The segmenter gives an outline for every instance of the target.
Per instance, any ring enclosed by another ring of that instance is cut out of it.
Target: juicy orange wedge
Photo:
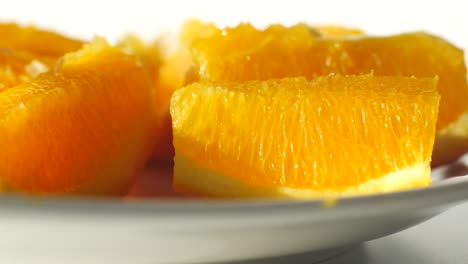
[[[141,171],[154,145],[153,134],[158,125],[158,118],[154,106],[155,98],[154,83],[146,70],[142,67],[134,56],[124,54],[120,50],[109,45],[101,38],[76,52],[66,54],[61,62],[54,69],[18,86],[10,88],[0,93],[0,164],[0,182],[5,190],[33,193],[78,194],[121,194],[127,191],[136,175]]]
[[[439,102],[436,79],[427,78],[420,79],[403,77],[337,76],[319,77],[309,82],[303,78],[295,78],[264,81],[195,83],[175,91],[171,103],[171,112],[173,123],[174,146],[176,150],[174,183],[176,190],[183,193],[213,196],[311,198],[386,192],[430,185],[430,166]]]

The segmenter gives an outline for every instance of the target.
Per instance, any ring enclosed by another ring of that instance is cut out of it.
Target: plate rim
[[[40,198],[35,196],[13,195],[0,196],[0,210],[1,214],[12,213],[34,215],[60,215],[74,218],[79,217],[91,217],[100,218],[117,215],[123,220],[147,219],[165,221],[169,218],[175,224],[204,221],[210,218],[214,221],[246,221],[254,219],[261,219],[272,222],[279,222],[293,218],[297,220],[312,219],[319,221],[352,215],[373,214],[371,215],[387,214],[397,211],[404,211],[439,208],[446,209],[468,199],[468,175],[444,180],[429,187],[389,193],[340,198],[332,206],[322,200],[295,201],[281,200],[219,200],[197,199],[116,199],[104,198],[94,199],[78,197],[54,197]],[[276,215],[274,219],[270,219],[272,215]]]

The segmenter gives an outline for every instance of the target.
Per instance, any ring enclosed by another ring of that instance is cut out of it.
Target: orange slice
[[[127,191],[135,176],[142,168],[154,146],[153,134],[158,124],[154,104],[155,100],[154,85],[146,70],[142,67],[134,56],[126,55],[117,48],[111,47],[103,39],[99,39],[75,53],[68,53],[54,70],[40,75],[31,81],[6,90],[0,93],[0,178],[4,190],[33,193],[78,194],[121,194]]]
[[[176,150],[174,180],[175,189],[183,193],[212,196],[238,197],[313,198],[386,192],[430,185],[430,163],[439,103],[436,80],[427,78],[422,79],[398,77],[347,76],[318,77],[310,82],[302,78],[226,83],[195,83],[175,91],[171,103],[174,144]]]

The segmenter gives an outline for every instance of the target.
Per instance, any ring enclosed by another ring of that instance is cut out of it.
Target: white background
[[[14,0],[0,2],[0,21],[17,21],[23,23],[34,23],[41,26],[58,30],[74,36],[89,38],[96,34],[106,36],[112,41],[125,32],[132,31],[140,34],[147,38],[154,38],[159,31],[177,27],[185,18],[196,17],[210,21],[214,21],[221,25],[233,25],[241,21],[250,21],[259,26],[274,22],[291,24],[302,21],[317,24],[343,24],[362,28],[373,34],[386,34],[404,31],[421,30],[429,31],[446,38],[462,47],[468,47],[468,15],[465,1],[460,0],[426,1],[397,0],[381,1],[368,1],[358,0],[344,1],[330,0],[310,1],[288,0],[236,0],[232,1],[200,0],[185,1],[181,0],[151,1],[136,0],[124,1],[117,0],[111,1],[85,0],[73,1],[45,0],[36,1]]]

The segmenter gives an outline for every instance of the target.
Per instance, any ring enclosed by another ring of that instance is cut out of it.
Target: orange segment
[[[66,37],[53,32],[39,29],[33,26],[22,27],[12,23],[5,24],[0,22],[0,47],[5,48],[11,48],[28,51],[37,56],[44,56],[57,57],[61,56],[65,53],[77,50],[83,45],[83,42],[78,40]]]
[[[202,80],[225,81],[234,81],[277,78],[292,76],[297,72],[296,76],[302,75],[303,68],[307,67],[307,58],[304,56],[308,51],[311,45],[316,42],[316,38],[310,31],[308,26],[301,24],[289,28],[278,25],[273,25],[262,31],[260,31],[249,24],[241,24],[234,28],[228,28],[219,33],[207,38],[195,40],[192,46],[192,54]]]
[[[275,78],[302,76],[310,79],[316,76],[327,75],[331,73],[350,74],[360,74],[372,72],[376,75],[381,75],[429,77],[439,76],[440,80],[438,89],[441,95],[440,112],[437,125],[438,130],[446,127],[468,109],[468,88],[466,82],[466,70],[463,51],[444,40],[426,33],[413,33],[384,37],[336,38],[316,38],[308,37],[306,32],[299,30],[288,34],[283,32],[277,35],[273,34],[267,30],[263,31],[258,30],[249,25],[243,24],[235,28],[226,29],[222,34],[217,34],[211,37],[195,41],[192,48],[193,54],[202,80],[223,81],[264,80]]]
[[[195,40],[208,38],[214,35],[226,35],[230,30],[223,31],[211,23],[206,23],[196,19],[190,19],[185,22],[181,28],[179,36],[180,48],[174,53],[168,56],[161,69],[161,83],[172,91],[186,84],[198,80],[198,72],[190,70],[193,64],[192,57],[188,49]],[[246,40],[254,42],[264,43],[270,41],[271,38],[276,39],[281,38],[286,43],[299,43],[304,40],[307,45],[310,40],[316,38],[315,34],[311,34],[312,30],[321,37],[331,37],[357,35],[365,34],[361,30],[339,26],[333,26],[327,25],[310,27],[305,24],[297,24],[291,27],[287,27],[277,24],[269,26],[265,31],[265,36],[258,36],[254,33],[258,30],[248,24],[241,24],[237,31],[243,33],[238,36],[234,35],[237,40],[236,45],[242,45]],[[254,39],[249,38],[254,37]]]
[[[154,110],[155,99],[153,82],[145,69],[141,67],[135,57],[123,54],[119,49],[111,47],[103,40],[98,40],[74,53],[67,54],[55,70],[41,75],[31,81],[9,89],[0,93],[0,163],[1,182],[7,190],[34,193],[78,193],[107,194],[124,193],[130,185],[134,177],[142,168],[154,146],[152,138],[158,118]]]
[[[436,80],[397,77],[347,76],[318,77],[310,83],[303,78],[227,83],[196,83],[177,90],[172,97],[171,112],[173,120],[174,145],[176,150],[175,169],[175,185],[179,190],[210,195],[238,195],[237,190],[226,190],[234,186],[247,186],[251,192],[267,190],[268,195],[273,195],[275,188],[286,188],[290,191],[313,191],[311,195],[347,192],[353,188],[355,194],[429,185],[430,181],[429,167],[434,140],[439,100]],[[399,180],[384,180],[385,177],[400,172],[421,176],[408,183],[404,178],[393,176]],[[196,172],[203,168],[208,175]],[[223,185],[218,182],[224,178]],[[235,181],[237,185],[227,184]]]

